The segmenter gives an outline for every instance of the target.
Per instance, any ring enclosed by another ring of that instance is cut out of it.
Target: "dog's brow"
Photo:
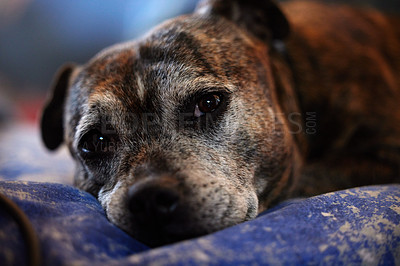
[[[231,84],[217,80],[213,77],[209,76],[201,76],[191,80],[186,80],[182,81],[178,87],[174,90],[175,98],[183,100],[189,98],[197,94],[213,92],[225,92],[229,94],[235,92],[237,87]]]

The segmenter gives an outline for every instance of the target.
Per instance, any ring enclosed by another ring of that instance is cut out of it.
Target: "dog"
[[[52,151],[65,142],[76,164],[75,186],[92,194],[99,200],[111,222],[149,246],[158,246],[207,234],[254,218],[262,211],[289,197],[313,195],[361,185],[399,182],[400,173],[400,24],[399,20],[375,11],[303,1],[287,2],[280,6],[269,0],[205,0],[200,2],[194,12],[165,22],[139,40],[115,45],[102,51],[84,65],[67,64],[58,74],[42,116],[41,129],[44,144]]]

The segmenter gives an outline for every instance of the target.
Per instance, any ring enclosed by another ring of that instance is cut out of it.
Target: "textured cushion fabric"
[[[27,215],[39,237],[45,265],[138,265],[148,264],[163,265],[213,264],[217,265],[282,264],[345,264],[400,265],[400,185],[373,186],[340,191],[311,198],[287,201],[264,213],[255,219],[206,236],[154,249],[149,248],[134,239],[108,221],[103,210],[97,200],[89,194],[72,187],[73,163],[65,148],[53,154],[46,151],[40,142],[37,128],[24,125],[15,125],[0,131],[0,181],[0,192],[14,201]],[[20,229],[2,205],[0,209],[0,265],[18,265],[25,262],[27,253]]]
[[[27,215],[40,239],[45,265],[58,265],[65,264],[70,265],[80,262],[90,262],[107,260],[111,258],[116,259],[125,257],[134,253],[148,249],[147,247],[130,237],[108,221],[101,206],[94,197],[71,186],[59,184],[16,181],[0,181],[0,192],[15,202]],[[21,265],[25,260],[20,251],[24,249],[22,236],[15,223],[2,209],[0,213],[1,242],[0,261],[7,261],[6,265]]]
[[[146,264],[166,265],[177,264],[239,264],[248,265],[252,263],[263,264],[356,264],[363,263],[368,264],[395,265],[400,263],[400,185],[395,185],[364,187],[330,193],[307,199],[288,202],[282,207],[268,212],[251,221],[206,236],[151,250],[135,240],[113,225],[107,220],[101,207],[93,196],[69,186],[60,184],[14,181],[0,181],[0,192],[6,195],[19,205],[28,216],[39,236],[46,265],[93,264],[141,265]],[[23,262],[23,240],[13,220],[1,209],[0,260],[10,264],[18,264]]]

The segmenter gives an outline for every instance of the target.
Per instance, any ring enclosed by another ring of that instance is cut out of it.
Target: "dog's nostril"
[[[154,196],[153,200],[156,207],[160,213],[166,214],[174,212],[178,205],[179,200],[179,196],[174,192],[169,190],[161,190]]]
[[[180,198],[178,192],[171,188],[166,188],[162,186],[156,185],[148,186],[142,188],[132,188],[129,192],[129,206],[131,211],[134,215],[139,216],[144,219],[158,218],[167,217],[175,212],[179,204]]]

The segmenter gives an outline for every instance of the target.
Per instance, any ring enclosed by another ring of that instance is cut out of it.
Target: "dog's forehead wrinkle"
[[[200,73],[198,74],[207,73],[213,75],[217,75],[214,70],[211,66],[209,62],[207,57],[197,50],[198,51],[190,51],[188,48],[182,47],[182,44],[175,49],[171,49],[169,45],[167,45],[164,47],[159,47],[153,44],[146,46],[141,46],[141,56],[140,61],[145,65],[159,65],[160,62],[167,66],[178,66],[182,69],[188,69],[187,67],[191,68],[192,73]],[[180,69],[175,67],[175,71]],[[181,70],[177,72],[183,74]]]

